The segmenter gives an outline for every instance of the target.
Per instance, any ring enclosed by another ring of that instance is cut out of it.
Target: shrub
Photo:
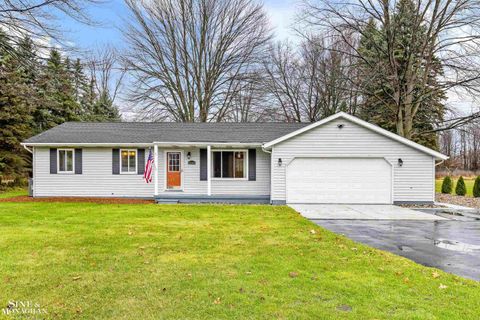
[[[477,178],[475,180],[473,188],[473,196],[476,197],[480,197],[480,176],[477,176]]]
[[[446,176],[443,181],[441,189],[441,192],[445,194],[451,194],[453,188],[452,183],[452,179],[449,177],[451,176]]]
[[[28,179],[27,179],[23,177],[16,177],[13,182],[12,185],[12,187],[24,187],[28,186]]]
[[[460,176],[457,182],[455,190],[455,193],[460,196],[465,196],[466,192],[466,186],[464,180],[462,176]]]

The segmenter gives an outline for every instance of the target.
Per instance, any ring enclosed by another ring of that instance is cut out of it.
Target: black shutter
[[[144,174],[145,166],[145,149],[137,149],[137,174]]]
[[[51,148],[50,151],[50,174],[57,174],[57,149],[55,148]]]
[[[74,151],[75,157],[75,174],[82,174],[82,149],[75,149],[75,153]]]
[[[256,181],[256,149],[249,149],[248,152],[248,180],[252,181]]]
[[[207,149],[200,149],[200,180],[202,181],[206,181],[207,179],[208,172],[207,167]]]
[[[112,149],[112,174],[119,174],[120,172],[120,168],[119,149]]]

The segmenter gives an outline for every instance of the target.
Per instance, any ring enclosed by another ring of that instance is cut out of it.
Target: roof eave
[[[165,147],[192,146],[221,146],[225,147],[229,146],[234,147],[248,147],[250,146],[259,147],[263,146],[261,142],[246,143],[242,142],[157,142],[155,141],[151,143],[78,143],[56,142],[22,142],[21,145],[24,146],[34,147],[37,146],[63,146],[98,147],[113,147],[117,146],[134,147],[134,146],[149,147],[156,145]]]
[[[267,149],[271,149],[274,145],[289,139],[297,135],[307,131],[339,118],[343,118],[387,137],[430,155],[439,160],[447,160],[449,157],[441,153],[416,143],[410,140],[405,138],[372,124],[353,116],[343,112],[339,112],[329,117],[323,119],[319,121],[300,129],[278,138],[267,143],[263,144],[263,148]]]

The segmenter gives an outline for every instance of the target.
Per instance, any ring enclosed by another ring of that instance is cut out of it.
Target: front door
[[[181,176],[182,167],[181,164],[181,152],[167,152],[166,162],[167,174],[167,189],[181,189],[181,183],[182,185]]]

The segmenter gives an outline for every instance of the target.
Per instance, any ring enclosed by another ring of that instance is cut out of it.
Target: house
[[[295,123],[65,123],[22,142],[25,147],[33,153],[33,197],[62,196],[127,197],[154,198],[160,202],[245,202],[281,204],[290,203],[358,203],[366,204],[433,203],[435,194],[434,181],[436,161],[446,160],[447,156],[406,139],[345,113],[339,113],[312,124]],[[155,161],[152,183],[146,183],[143,178],[145,163],[151,150]]]

